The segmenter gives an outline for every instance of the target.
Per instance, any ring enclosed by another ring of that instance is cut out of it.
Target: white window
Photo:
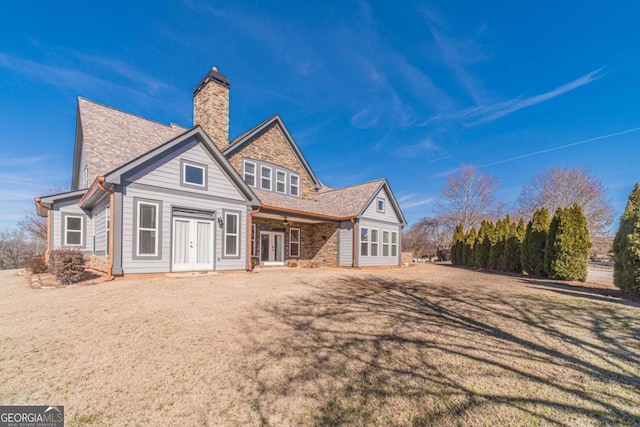
[[[369,229],[365,227],[361,227],[360,232],[360,255],[363,256],[368,256],[369,254]]]
[[[382,256],[386,257],[389,256],[389,242],[390,240],[389,231],[383,231],[382,234]]]
[[[65,218],[65,246],[82,246],[83,238],[83,222],[84,218],[80,216],[76,216],[67,215]]]
[[[276,172],[276,192],[286,194],[286,174],[284,171],[278,170]]]
[[[183,165],[183,184],[193,185],[203,187],[205,187],[205,178],[206,168],[203,166],[201,166],[184,162]]]
[[[376,229],[372,229],[371,232],[371,256],[378,256],[378,230]]]
[[[290,194],[293,196],[299,196],[299,176],[294,174],[290,174]]]
[[[377,212],[384,213],[385,211],[385,200],[381,198],[377,198],[376,204],[376,208]]]
[[[137,256],[158,256],[158,217],[159,211],[158,204],[145,202],[139,202],[137,214],[138,218],[137,228]]]
[[[225,236],[224,255],[229,257],[238,256],[239,252],[239,234],[238,236],[239,228],[239,213],[234,213],[226,212],[224,222],[225,232]]]
[[[244,163],[243,174],[244,180],[246,184],[252,187],[256,187],[256,164],[252,162],[246,161]]]
[[[296,258],[300,256],[300,228],[289,228],[289,253],[290,257]]]
[[[256,224],[252,224],[251,231],[251,254],[252,256],[256,256]]]
[[[396,257],[398,254],[398,233],[396,232],[391,232],[391,256]]]
[[[107,255],[109,255],[110,245],[110,232],[111,224],[110,211],[110,207],[108,204],[105,211],[105,240],[106,244],[105,253]]]
[[[272,190],[272,171],[271,167],[261,166],[261,184],[260,188],[267,190]]]

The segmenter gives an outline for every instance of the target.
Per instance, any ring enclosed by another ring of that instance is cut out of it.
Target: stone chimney
[[[194,92],[194,126],[198,125],[202,127],[215,145],[222,151],[228,146],[229,140],[229,92],[230,84],[226,76],[219,73],[217,68],[213,67],[198,84]]]

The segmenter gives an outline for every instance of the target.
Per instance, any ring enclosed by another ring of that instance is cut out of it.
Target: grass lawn
[[[65,405],[67,425],[381,425],[484,425],[565,426],[640,425],[640,304],[620,299],[607,285],[571,287],[552,281],[491,274],[459,268],[426,264],[409,268],[353,271],[336,269],[282,270],[183,278],[132,278],[86,287],[33,290],[15,272],[0,272],[0,404]]]

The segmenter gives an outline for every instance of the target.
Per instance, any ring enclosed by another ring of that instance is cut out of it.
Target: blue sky
[[[635,2],[571,1],[510,2],[506,1],[375,2],[357,1],[313,2],[259,1],[214,2],[187,0],[168,2],[11,2],[4,5],[0,22],[0,224],[0,229],[8,229],[33,208],[33,198],[70,182],[77,95],[158,121],[192,125],[192,89],[213,64],[231,80],[230,131],[232,138],[275,112],[279,113],[321,180],[328,186],[344,186],[386,175],[410,223],[432,212],[446,174],[466,162],[500,179],[499,198],[514,203],[523,184],[543,168],[586,166],[607,185],[618,218],[634,183],[640,179],[640,78],[640,46],[637,42],[640,8]]]

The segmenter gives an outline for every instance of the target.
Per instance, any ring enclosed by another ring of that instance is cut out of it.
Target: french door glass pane
[[[269,234],[261,234],[260,237],[260,257],[261,261],[268,261],[269,259],[269,251],[270,247],[269,242]]]
[[[189,247],[190,221],[186,220],[175,220],[175,239],[174,264],[189,264]]]
[[[276,261],[280,262],[284,260],[284,254],[283,235],[279,234],[274,234],[273,237],[274,237],[275,251],[275,261]]]
[[[207,222],[197,222],[197,245],[196,264],[206,264],[210,263],[211,259],[211,255],[212,245],[210,241],[210,230],[211,224]]]

